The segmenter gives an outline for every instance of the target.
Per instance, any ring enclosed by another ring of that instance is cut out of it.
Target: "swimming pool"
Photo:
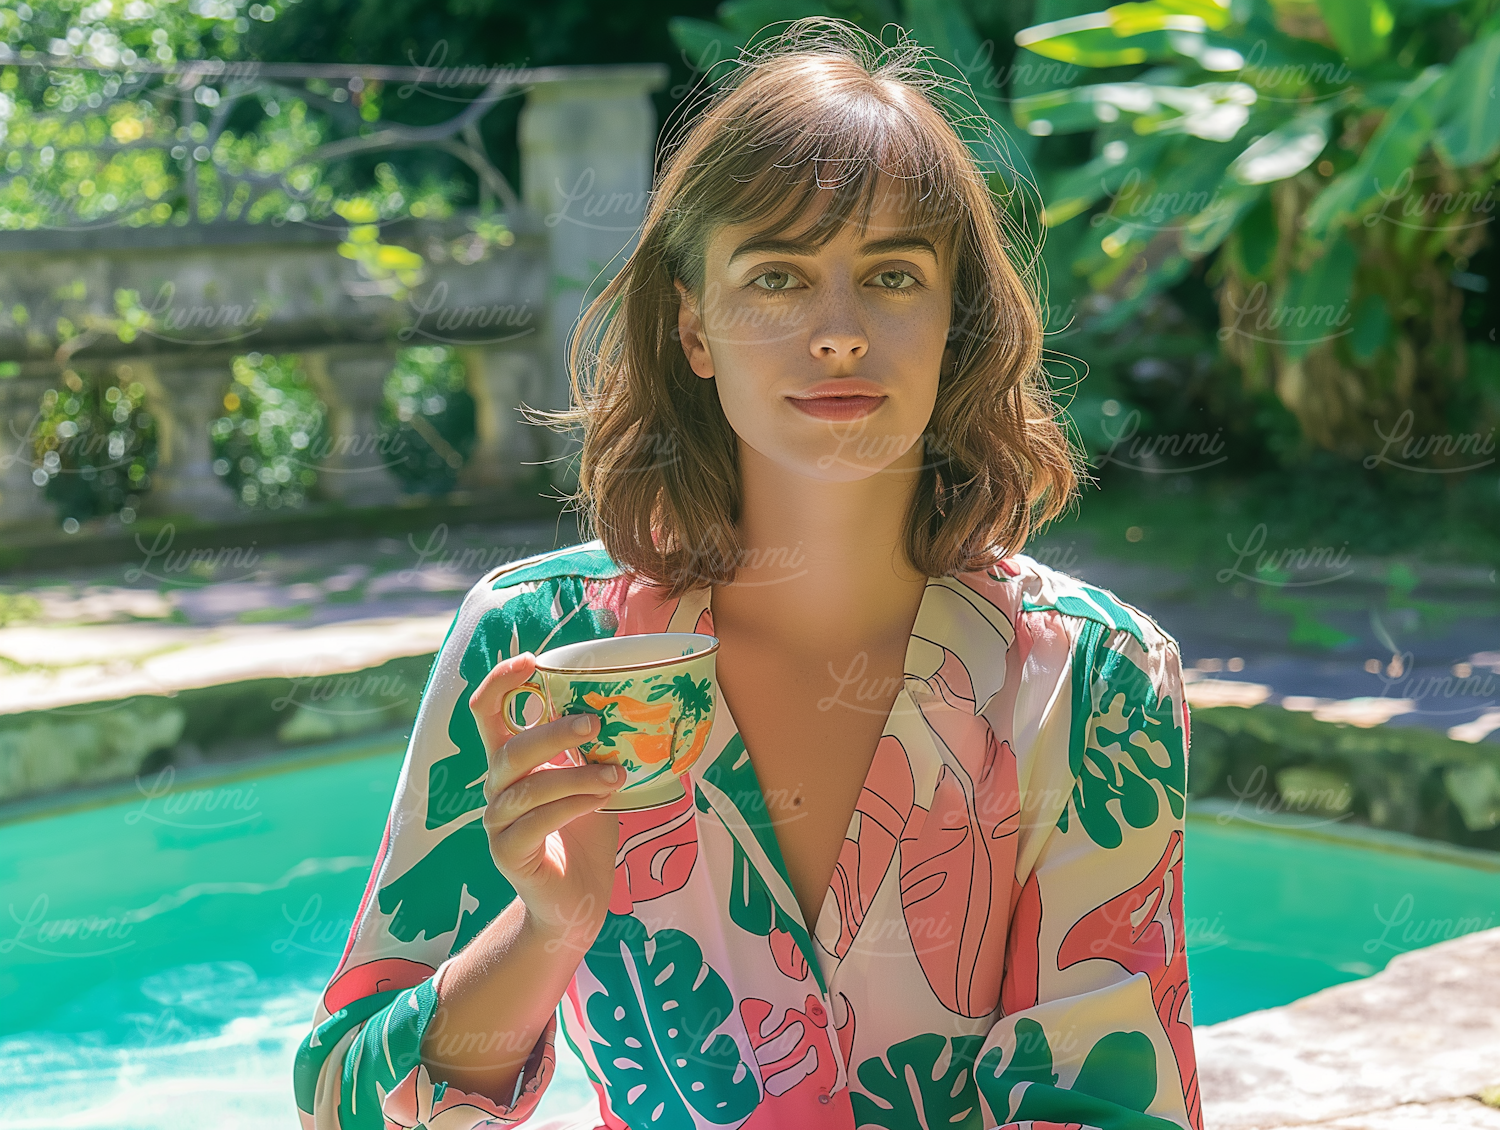
[[[247,769],[243,776],[143,781],[131,794],[70,809],[38,807],[0,825],[0,894],[10,914],[0,931],[0,1105],[8,1128],[148,1130],[296,1127],[290,1066],[325,981],[341,954],[394,793],[403,747],[388,740],[328,747],[318,756]],[[1394,954],[1500,923],[1500,863],[1475,854],[1466,865],[1195,816],[1188,821],[1185,876],[1188,949],[1196,1023],[1205,1025],[1383,969]],[[586,1102],[590,1094],[577,1061],[560,1043],[559,1071],[542,1113],[558,1113]]]

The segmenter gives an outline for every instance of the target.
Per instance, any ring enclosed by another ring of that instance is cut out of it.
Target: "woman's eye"
[[[882,289],[895,290],[910,289],[910,286],[918,285],[916,278],[909,272],[898,269],[892,269],[882,272],[876,276]],[[910,280],[910,285],[905,284],[897,285],[887,285],[893,279],[899,282],[902,278]]]
[[[789,272],[772,270],[764,272],[753,281],[758,285],[763,279],[775,279],[784,280],[778,285],[761,286],[761,289],[776,291],[790,290],[789,282],[794,278]]]

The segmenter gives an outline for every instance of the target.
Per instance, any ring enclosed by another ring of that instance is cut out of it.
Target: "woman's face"
[[[854,481],[882,471],[919,467],[923,454],[922,437],[933,411],[951,316],[951,266],[946,249],[919,237],[903,237],[901,196],[886,190],[888,180],[880,187],[867,229],[861,234],[852,221],[820,248],[801,243],[797,237],[811,226],[810,218],[782,240],[752,241],[752,226],[719,227],[707,247],[704,295],[700,304],[679,280],[681,343],[695,374],[715,380],[721,407],[740,442],[782,468],[822,481]]]

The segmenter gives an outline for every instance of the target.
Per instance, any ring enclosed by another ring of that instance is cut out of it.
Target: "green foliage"
[[[317,481],[316,465],[326,444],[326,410],[294,355],[276,356],[251,353],[233,358],[234,383],[223,399],[225,414],[211,424],[215,473],[224,479],[244,506],[259,509],[303,506],[307,493]]]
[[[228,221],[256,222],[334,219],[339,201],[372,199],[382,215],[443,215],[463,185],[424,169],[405,180],[385,164],[385,178],[347,159],[324,159],[319,148],[352,134],[358,137],[380,118],[383,89],[377,81],[336,87],[311,79],[305,88],[234,76],[158,76],[141,71],[143,65],[163,66],[190,60],[232,60],[244,54],[251,23],[265,26],[281,16],[284,3],[242,5],[224,0],[160,0],[152,4],[107,0],[80,6],[64,0],[40,0],[0,11],[0,64],[64,60],[78,65],[0,67],[0,138],[6,152],[0,186],[0,230]]]
[[[1104,326],[1128,325],[1148,303],[1209,261],[1204,281],[1219,288],[1221,342],[1250,389],[1274,388],[1308,440],[1353,458],[1374,440],[1371,424],[1413,408],[1419,429],[1441,431],[1456,401],[1466,401],[1464,329],[1449,312],[1457,293],[1449,279],[1484,242],[1500,147],[1500,116],[1487,96],[1500,61],[1500,25],[1494,0],[1431,6],[1324,0],[1296,11],[1255,0],[1247,4],[1127,5],[1027,29],[1016,37],[1029,51],[1110,73],[1081,72],[1077,83],[1017,100],[1016,120],[1037,135],[1087,135],[1092,156],[1087,175],[1041,166],[1049,226],[1090,225],[1057,279],[1077,279],[1108,302]],[[1169,36],[1158,24],[1177,20]]]
[[[405,457],[390,466],[406,493],[440,495],[453,491],[459,470],[475,445],[475,404],[466,386],[466,371],[457,351],[447,346],[419,346],[399,351],[396,365],[386,380],[384,400],[377,411],[383,449],[406,452]]]
[[[63,375],[61,387],[44,392],[32,437],[33,482],[44,489],[45,497],[56,505],[60,521],[82,521],[99,515],[118,514],[124,522],[134,521],[141,496],[149,490],[157,455],[155,420],[145,408],[146,390],[141,382],[122,377],[111,379],[68,369]]]
[[[41,603],[32,594],[21,592],[13,593],[0,591],[0,627],[5,627],[15,623],[21,623],[38,618],[43,610]]]
[[[1309,714],[1264,704],[1248,708],[1230,706],[1195,709],[1192,713],[1192,741],[1189,765],[1191,797],[1233,799],[1246,815],[1281,814],[1307,822],[1330,812],[1355,823],[1491,850],[1500,849],[1500,748],[1491,742],[1460,742],[1425,726],[1376,726],[1366,728],[1317,720]],[[1336,782],[1337,803],[1310,804],[1317,799],[1298,792],[1312,773],[1293,770],[1318,770],[1316,780]],[[1487,676],[1478,672],[1470,685],[1483,685]]]

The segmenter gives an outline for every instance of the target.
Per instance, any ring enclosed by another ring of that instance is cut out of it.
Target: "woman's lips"
[[[824,420],[843,421],[858,419],[870,414],[883,404],[887,398],[883,396],[835,396],[811,398],[788,397],[794,406],[805,414]]]

